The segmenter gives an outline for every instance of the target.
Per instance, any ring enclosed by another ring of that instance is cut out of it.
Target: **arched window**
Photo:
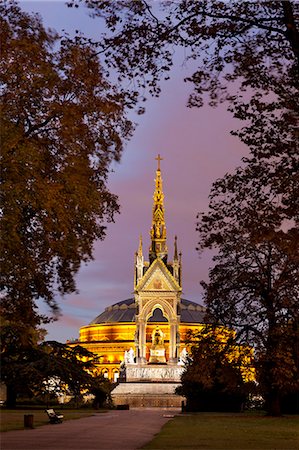
[[[117,370],[115,370],[113,374],[113,382],[117,382],[119,377],[119,371]]]
[[[168,322],[167,318],[164,316],[162,310],[158,307],[156,307],[153,312],[151,316],[149,317],[148,322]]]
[[[103,369],[102,372],[102,376],[103,374],[104,378],[108,378],[107,379],[109,378],[109,374],[108,369]]]

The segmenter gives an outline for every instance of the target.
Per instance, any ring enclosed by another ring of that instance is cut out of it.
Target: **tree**
[[[107,185],[110,163],[120,159],[124,141],[130,137],[134,125],[126,118],[126,111],[135,104],[135,93],[128,94],[109,83],[99,62],[90,46],[81,44],[78,40],[71,41],[61,38],[53,31],[44,29],[39,16],[26,14],[12,1],[1,2],[0,10],[1,48],[0,76],[1,112],[1,269],[2,313],[10,320],[18,320],[30,324],[37,324],[43,319],[36,310],[37,300],[43,299],[53,311],[57,311],[55,295],[69,293],[75,290],[74,276],[82,263],[91,260],[94,240],[105,238],[106,223],[112,220],[118,209],[117,197],[109,192]]]
[[[185,396],[187,400],[186,409],[190,411],[240,411],[244,405],[249,392],[253,389],[254,371],[252,365],[252,349],[248,347],[241,347],[236,343],[235,334],[232,330],[226,329],[222,327],[215,327],[211,325],[207,325],[197,332],[190,332],[188,338],[191,350],[187,364],[181,378],[181,385],[176,391],[177,394]]]
[[[79,345],[70,348],[67,344],[62,344],[55,341],[46,341],[40,344],[40,348],[43,353],[43,357],[35,364],[35,369],[41,374],[41,383],[56,377],[60,380],[60,386],[63,386],[67,393],[73,396],[77,406],[82,397],[85,390],[89,392],[95,383],[93,372],[98,358],[95,355]]]
[[[91,387],[90,392],[94,397],[92,404],[97,409],[108,405],[112,405],[111,391],[112,391],[115,386],[115,383],[113,383],[102,375],[97,375],[99,376],[94,377],[92,389]]]
[[[14,322],[3,320],[1,324],[1,381],[7,385],[7,396],[6,407],[11,408],[16,407],[18,396],[37,397],[49,392],[49,383],[57,382],[61,391],[66,391],[76,399],[81,396],[83,391],[89,391],[99,386],[99,382],[92,374],[96,360],[95,355],[80,346],[71,347],[54,341],[43,341],[44,331],[34,327],[30,327],[26,324],[22,324],[18,321]]]
[[[250,148],[251,156],[245,161],[256,185],[265,186],[283,197],[284,214],[293,218],[295,204],[298,209],[297,191],[299,166],[296,130],[299,126],[299,109],[297,99],[299,95],[299,31],[298,27],[299,5],[293,1],[263,1],[233,2],[213,1],[187,2],[183,0],[176,2],[160,2],[160,10],[157,2],[137,1],[106,1],[82,0],[90,9],[94,17],[105,19],[107,30],[96,44],[96,50],[108,67],[118,71],[120,80],[134,80],[143,96],[146,86],[152,95],[160,95],[160,79],[169,78],[176,48],[184,48],[185,62],[192,61],[191,67],[198,66],[185,80],[192,83],[194,89],[190,96],[188,104],[191,108],[202,106],[205,96],[209,97],[211,105],[215,106],[220,102],[228,101],[228,108],[236,118],[246,122],[244,127],[234,133]],[[69,4],[77,6],[82,2],[74,0]]]
[[[7,397],[6,406],[13,409],[16,405],[18,392],[27,395],[31,393],[26,372],[29,371],[31,381],[35,379],[30,372],[31,365],[28,361],[33,360],[39,357],[38,347],[38,343],[43,333],[34,327],[23,324],[20,322],[11,322],[2,317],[0,330],[1,332],[1,382],[5,383],[7,390]]]
[[[168,78],[176,46],[180,46],[186,49],[186,59],[196,60],[199,68],[187,79],[194,83],[195,90],[190,99],[192,104],[201,105],[203,92],[208,92],[212,101],[219,97],[223,99],[229,83],[236,80],[243,81],[239,88],[239,92],[248,87],[258,88],[267,77],[280,77],[289,67],[284,67],[286,63],[299,64],[299,37],[297,22],[298,5],[291,1],[272,2],[259,1],[242,3],[215,1],[187,2],[182,0],[177,2],[149,2],[145,0],[138,0],[134,2],[120,0],[115,2],[90,0],[69,0],[69,6],[78,6],[83,2],[91,11],[93,17],[104,18],[107,29],[97,43],[98,52],[104,55],[107,66],[119,69],[120,79],[127,77],[138,81],[140,88],[149,87],[152,93],[158,95],[160,90],[159,83],[163,77]],[[272,89],[272,82],[267,88]]]
[[[265,349],[260,351],[259,358],[257,362],[258,374],[258,379],[262,393],[264,394],[266,401],[266,407],[268,410],[272,407],[270,403],[273,395],[275,388],[279,391],[279,408],[282,413],[299,413],[299,342],[298,319],[292,320],[280,330],[276,337],[277,341],[276,345],[273,349],[273,355],[269,355]],[[274,383],[272,383],[273,371],[275,375]]]
[[[283,395],[295,389],[299,382],[298,372],[294,363],[294,355],[290,350],[292,339],[292,323],[298,322],[299,275],[299,230],[295,227],[285,230],[277,228],[276,214],[272,215],[269,205],[264,203],[262,196],[259,202],[255,203],[253,198],[248,205],[237,201],[235,193],[226,191],[225,196],[217,197],[215,188],[211,197],[210,212],[202,216],[198,228],[201,237],[200,248],[212,247],[218,249],[218,254],[214,257],[215,265],[209,272],[209,283],[202,283],[205,293],[205,301],[209,310],[208,320],[237,329],[239,341],[254,344],[258,360],[257,373],[266,398],[269,413],[275,415],[280,414],[280,402]]]
[[[292,413],[299,414],[299,356],[299,322],[292,321],[286,331],[289,338],[284,341],[287,341],[288,349],[288,354],[291,354],[291,359],[293,363],[293,371],[292,369],[293,376],[293,380],[289,380],[289,382],[293,382],[293,389],[283,396],[281,405],[282,413]]]

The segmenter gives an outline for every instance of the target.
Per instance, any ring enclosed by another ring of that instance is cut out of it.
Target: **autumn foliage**
[[[34,324],[41,319],[36,311],[36,301],[44,300],[54,312],[58,310],[55,295],[69,293],[75,290],[74,276],[82,263],[92,258],[93,242],[105,237],[106,223],[112,220],[119,207],[116,196],[107,189],[107,180],[112,160],[119,161],[125,140],[132,134],[132,124],[126,117],[126,112],[134,103],[134,93],[128,95],[108,82],[97,58],[90,47],[58,36],[55,31],[45,29],[39,16],[26,14],[13,2],[2,2],[0,7],[1,53],[0,71],[1,115],[1,266],[2,312],[8,318],[21,318],[23,322]]]

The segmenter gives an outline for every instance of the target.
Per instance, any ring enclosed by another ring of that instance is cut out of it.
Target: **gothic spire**
[[[177,236],[175,236],[174,247],[174,260],[178,260],[178,256],[177,243]]]
[[[164,215],[164,196],[162,186],[162,181],[160,163],[162,159],[159,154],[156,159],[158,162],[158,167],[156,171],[155,188],[153,199],[154,200],[153,209],[152,224],[150,232],[151,238],[151,245],[149,254],[150,262],[159,257],[165,261],[166,263],[167,259],[166,230]]]
[[[143,256],[142,241],[142,235],[140,235],[139,241],[138,256],[141,257]]]

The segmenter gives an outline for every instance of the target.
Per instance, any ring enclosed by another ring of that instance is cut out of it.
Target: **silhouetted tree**
[[[294,364],[294,354],[289,350],[293,339],[290,324],[298,321],[299,283],[299,230],[295,227],[283,230],[280,223],[268,204],[261,201],[246,198],[240,203],[235,197],[235,192],[217,196],[215,190],[211,197],[211,211],[201,217],[198,227],[201,239],[200,248],[213,247],[219,251],[214,258],[215,266],[210,270],[208,283],[203,283],[205,299],[208,310],[207,320],[238,329],[239,342],[249,342],[254,344],[258,361],[258,373],[270,414],[276,415],[280,414],[280,401],[283,394],[294,389],[299,382],[298,373]]]
[[[83,391],[89,391],[99,384],[92,374],[96,360],[95,355],[80,346],[73,347],[53,341],[43,341],[43,331],[25,324],[3,320],[1,324],[1,381],[7,385],[7,398],[6,407],[15,408],[18,396],[38,397],[47,391],[47,386],[53,379],[57,380],[61,390],[65,390],[76,398],[81,395]]]
[[[7,397],[6,406],[13,409],[16,405],[18,392],[28,396],[31,393],[27,377],[22,373],[22,369],[27,366],[30,368],[28,361],[39,357],[38,347],[38,343],[43,333],[32,326],[25,325],[20,322],[12,322],[2,318],[0,330],[1,334],[1,381],[6,384],[7,392]]]
[[[275,348],[273,350],[274,354],[270,356],[266,349],[260,349],[257,365],[258,371],[257,371],[259,386],[265,397],[267,410],[271,407],[270,403],[273,395],[273,390],[279,390],[279,407],[282,413],[299,413],[299,339],[298,316],[296,320],[290,320],[288,324],[285,324],[276,337],[277,341]],[[275,370],[275,380],[272,384],[271,379]]]
[[[237,344],[234,331],[215,326],[207,325],[198,332],[189,332],[188,338],[191,350],[189,356],[187,364],[181,378],[181,385],[176,391],[177,394],[185,396],[187,401],[186,409],[190,411],[240,411],[244,405],[249,392],[253,389],[254,370],[252,365],[253,355],[251,347],[241,347]]]
[[[143,0],[98,1],[94,0],[75,0],[67,2],[71,6],[79,6],[82,2],[90,9],[92,16],[104,19],[107,27],[96,44],[99,52],[104,55],[105,61],[110,68],[118,68],[120,79],[128,77],[138,83],[141,88],[149,87],[151,93],[158,95],[160,91],[159,82],[164,77],[168,78],[174,55],[176,46],[185,48],[186,60],[195,60],[199,68],[187,79],[194,84],[194,91],[189,102],[198,106],[202,103],[202,94],[207,91],[213,103],[216,99],[225,99],[228,91],[228,85],[237,80],[242,83],[236,86],[240,93],[249,86],[255,89],[268,84],[268,89],[272,89],[273,79],[270,84],[266,82],[267,77],[279,80],[290,67],[288,63],[298,64],[299,60],[298,5],[293,1],[277,1],[234,2],[212,1],[189,2],[182,0],[175,2],[154,2]]]
[[[115,383],[113,383],[102,375],[97,375],[99,376],[94,377],[93,384],[92,388],[90,389],[90,393],[94,395],[94,398],[92,403],[94,408],[100,408],[108,405],[108,406],[112,404],[111,392],[114,387],[115,387]]]
[[[152,95],[159,95],[161,79],[168,78],[177,48],[184,48],[186,67],[191,60],[191,67],[194,72],[185,79],[194,86],[187,105],[197,107],[203,104],[205,96],[209,97],[211,105],[215,106],[226,100],[229,109],[235,117],[245,122],[245,126],[234,133],[250,148],[250,155],[245,162],[248,167],[246,176],[250,176],[257,189],[271,190],[271,194],[282,196],[282,207],[286,216],[293,218],[298,207],[297,193],[299,164],[297,146],[299,121],[299,108],[297,99],[299,95],[299,33],[298,28],[299,4],[293,1],[268,1],[238,2],[208,1],[188,2],[183,0],[174,2],[120,1],[72,0],[69,4],[78,6],[81,2],[87,5],[94,17],[105,19],[107,29],[96,44],[96,49],[109,69],[118,70],[120,80],[134,80],[134,85],[139,86],[141,98],[147,86]]]

